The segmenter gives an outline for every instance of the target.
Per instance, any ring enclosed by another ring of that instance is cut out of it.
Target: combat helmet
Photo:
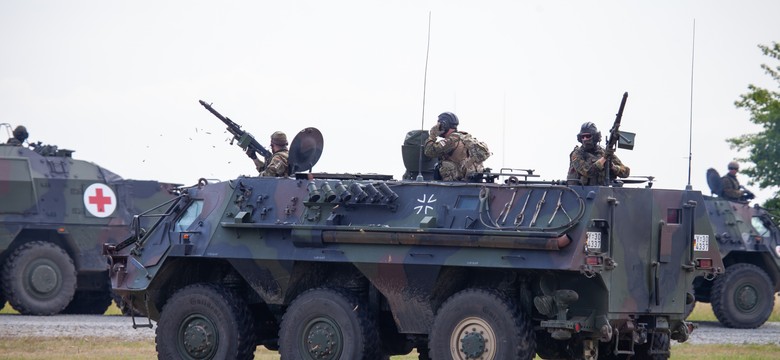
[[[287,146],[288,144],[287,137],[285,133],[280,131],[275,131],[271,136],[271,143],[278,146]]]
[[[21,126],[21,125],[16,127],[13,131],[13,137],[22,142],[27,139],[29,135],[25,126]]]
[[[730,161],[727,166],[727,169],[730,170],[739,170],[739,166],[738,162],[734,161]]]
[[[454,113],[450,112],[443,112],[438,117],[438,122],[440,125],[440,130],[445,133],[450,129],[456,129],[459,124],[459,119]]]
[[[601,139],[601,133],[593,122],[586,122],[582,124],[580,132],[577,134],[577,138],[578,142],[582,142],[582,134],[591,134],[594,144],[600,143]]]

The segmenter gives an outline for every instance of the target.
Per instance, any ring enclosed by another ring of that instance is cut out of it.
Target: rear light
[[[711,259],[696,259],[697,268],[707,269],[711,269],[713,266],[713,260]]]
[[[586,256],[586,264],[592,266],[601,265],[603,260],[601,256]]]

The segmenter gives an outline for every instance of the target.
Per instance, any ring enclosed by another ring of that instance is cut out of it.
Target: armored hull
[[[713,230],[700,192],[618,187],[589,187],[512,181],[506,184],[392,180],[387,177],[320,174],[291,178],[240,178],[227,182],[192,186],[147,233],[106,249],[112,261],[112,286],[122,297],[156,321],[160,356],[174,356],[251,358],[256,344],[279,350],[284,358],[323,359],[371,359],[418,350],[422,358],[491,359],[582,357],[637,354],[668,357],[670,339],[685,341],[692,327],[684,321],[686,305],[693,302],[690,286],[696,276],[710,279],[723,270]],[[194,326],[211,337],[201,337]]]
[[[698,277],[694,282],[694,290],[697,301],[710,303],[717,318],[724,326],[735,328],[755,328],[764,324],[774,309],[775,294],[780,290],[780,232],[772,215],[760,206],[752,206],[747,202],[726,200],[722,198],[705,196],[705,204],[714,227],[719,249],[725,266],[725,274],[714,281],[707,281]]]
[[[50,146],[38,148],[37,152],[25,147],[0,145],[0,246],[0,304],[5,304],[5,299],[22,314],[47,315],[63,312],[103,314],[112,302],[107,259],[102,253],[103,243],[117,243],[128,237],[133,216],[173,197],[174,185],[152,181],[126,180],[106,169],[89,162],[71,158],[71,151],[58,149]]]

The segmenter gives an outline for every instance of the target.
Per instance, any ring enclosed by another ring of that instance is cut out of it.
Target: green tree
[[[748,157],[737,159],[742,162],[752,162],[754,166],[746,168],[740,171],[750,177],[750,185],[757,184],[761,189],[780,187],[780,92],[766,89],[750,84],[747,93],[740,95],[740,99],[734,102],[736,107],[746,109],[751,115],[750,121],[760,126],[764,129],[757,133],[744,135],[726,140],[732,149],[743,150],[748,150]],[[758,45],[763,54],[775,60],[780,62],[780,44],[774,41],[772,46]],[[772,66],[762,63],[761,68],[777,82],[780,90],[780,64]],[[780,194],[775,191],[774,198],[766,201],[763,206],[772,209],[780,209]]]

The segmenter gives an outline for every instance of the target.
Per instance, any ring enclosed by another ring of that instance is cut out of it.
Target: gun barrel
[[[227,129],[234,137],[234,139],[239,140],[238,144],[243,150],[251,149],[259,153],[264,157],[268,158],[272,156],[272,153],[258,143],[256,139],[250,134],[242,130],[241,131],[241,126],[219,113],[209,104],[202,100],[198,102],[210,112],[227,125]]]

